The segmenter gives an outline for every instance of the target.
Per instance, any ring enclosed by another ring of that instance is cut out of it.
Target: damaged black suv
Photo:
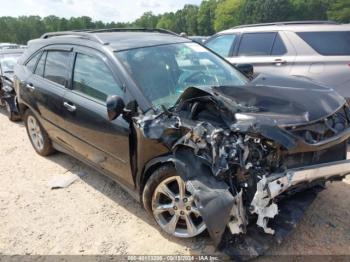
[[[346,147],[350,132],[350,110],[344,99],[333,90],[304,79],[262,75],[250,80],[222,58],[197,43],[164,30],[128,29],[93,30],[92,31],[47,33],[40,38],[29,42],[28,49],[15,69],[15,86],[18,96],[18,106],[25,123],[30,141],[38,154],[46,156],[57,150],[67,153],[85,162],[115,180],[140,201],[164,231],[178,237],[193,237],[207,230],[215,245],[221,247],[230,255],[260,255],[273,239],[280,240],[294,225],[326,181],[343,179],[350,171],[350,161],[346,160]]]

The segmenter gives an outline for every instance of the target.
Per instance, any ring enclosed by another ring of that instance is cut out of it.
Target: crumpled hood
[[[317,84],[308,80],[295,77],[283,77],[264,75],[262,74],[245,86],[225,86],[205,88],[201,90],[213,96],[215,100],[221,101],[225,100],[224,104],[229,110],[237,113],[237,120],[242,121],[247,120],[255,122],[256,121],[273,122],[274,125],[285,125],[304,124],[324,118],[330,115],[339,109],[345,103],[345,99],[332,89]],[[181,97],[180,100],[186,99],[191,97],[190,93],[193,93],[193,90],[186,90]]]

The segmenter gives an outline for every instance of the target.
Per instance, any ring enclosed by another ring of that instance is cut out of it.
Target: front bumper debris
[[[324,189],[323,187],[317,186],[304,191],[296,193],[293,197],[282,199],[278,204],[279,212],[277,216],[269,221],[269,226],[275,231],[274,235],[266,234],[255,225],[250,225],[248,226],[245,234],[233,235],[228,229],[224,234],[222,242],[219,249],[231,258],[238,261],[242,261],[251,259],[263,254],[274,245],[282,243],[285,238],[289,235],[298,224],[302,218],[305,212],[317,197],[318,193]]]
[[[274,199],[283,193],[294,187],[304,183],[310,183],[319,180],[324,181],[338,178],[342,178],[349,174],[350,174],[350,160],[343,160],[330,163],[321,164],[305,167],[286,170],[284,173],[276,174],[272,174],[267,177],[265,176],[261,179],[257,185],[257,190],[251,203],[250,212],[258,215],[257,225],[264,229],[265,233],[274,234],[274,230],[267,226],[269,218],[275,217],[278,213],[278,207],[272,200]]]

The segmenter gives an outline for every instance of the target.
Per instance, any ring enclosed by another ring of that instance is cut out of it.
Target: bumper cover
[[[350,174],[350,160],[343,160],[334,162],[310,166],[301,168],[291,169],[282,174],[273,175],[267,179],[267,188],[269,196],[272,199],[284,192],[288,190],[288,189],[301,183],[310,182],[320,179],[328,180],[334,177],[343,177]]]
[[[267,226],[269,218],[274,218],[279,212],[277,204],[273,200],[279,195],[293,187],[305,183],[310,183],[317,180],[326,181],[326,180],[339,179],[343,178],[350,173],[350,160],[342,160],[333,162],[315,165],[299,168],[286,170],[284,173],[276,174],[272,174],[268,177],[264,176],[257,184],[257,190],[251,203],[250,212],[258,215],[257,225],[264,229],[265,233],[273,234],[276,232]]]

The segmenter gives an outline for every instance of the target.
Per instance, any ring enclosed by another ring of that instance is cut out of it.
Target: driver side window
[[[207,47],[223,57],[228,57],[230,54],[231,49],[235,42],[236,35],[232,34],[225,34],[227,35],[222,35],[215,38],[209,41],[206,45]]]
[[[95,99],[100,101],[105,102],[108,95],[114,95],[123,96],[123,92],[121,87],[115,80],[112,72],[107,66],[100,58],[91,56],[85,54],[77,53],[75,63],[73,77],[73,90],[89,96]]]

